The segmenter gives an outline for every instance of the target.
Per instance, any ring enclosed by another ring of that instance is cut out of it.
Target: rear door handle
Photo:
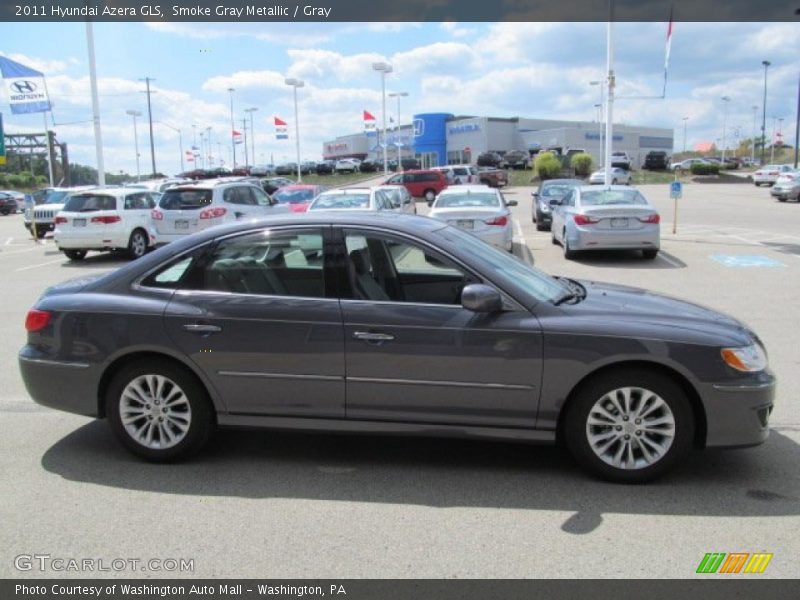
[[[183,327],[184,330],[195,333],[213,333],[222,331],[222,328],[218,326],[209,324],[198,324],[184,324]]]
[[[353,338],[369,342],[378,342],[391,341],[395,339],[393,335],[384,333],[370,332],[357,331],[353,333]]]

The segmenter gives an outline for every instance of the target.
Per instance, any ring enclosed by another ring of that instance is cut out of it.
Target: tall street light
[[[259,109],[255,107],[245,109],[244,113],[249,113],[250,117],[250,125],[251,147],[251,156],[254,166],[256,162],[255,153],[255,149],[254,145],[255,139],[254,124],[253,117],[253,113]]]
[[[230,131],[232,154],[232,169],[236,168],[235,135],[234,134],[235,129],[234,120],[233,97],[234,88],[227,88],[230,95],[230,111],[231,133]]]
[[[396,142],[397,146],[397,151],[398,169],[401,173],[403,171],[402,166],[401,152],[400,131],[400,97],[407,97],[409,94],[406,92],[393,92],[388,94],[389,97],[396,97],[397,107],[397,138]]]
[[[133,117],[134,137],[135,142],[136,164],[136,170],[137,182],[140,181],[140,157],[138,145],[138,134],[136,121],[137,117],[143,116],[141,112],[136,110],[131,109],[126,111],[126,115],[127,114]]]
[[[173,126],[165,122],[161,122],[161,124],[178,133],[179,139],[179,147],[180,157],[181,173],[185,173],[184,160],[184,154],[182,140],[182,134],[181,129]]]
[[[687,123],[690,117],[686,116],[682,118],[683,124],[683,154],[687,153],[686,152],[687,144]]]
[[[149,130],[151,154],[151,161],[153,177],[155,177],[157,172],[156,165],[154,145],[152,112],[151,101],[151,96],[153,92],[150,87],[150,82],[155,81],[155,79],[149,77],[145,77],[138,80],[146,82],[146,90],[142,93],[146,93],[147,97],[147,103],[149,126]]]
[[[771,63],[765,59],[762,63],[764,67],[764,90],[762,108],[762,113],[761,142],[762,140],[761,149],[761,157],[760,161],[763,166],[765,158],[766,136],[766,119],[767,97],[767,76],[768,68]]]
[[[603,124],[602,113],[605,100],[604,95],[604,86],[605,82],[601,80],[589,81],[589,86],[599,86],[600,94],[600,98],[599,105],[594,105],[600,107],[600,115],[598,127],[599,131],[598,146],[599,147],[598,158],[600,162],[600,166],[604,164],[603,148],[604,149],[602,130]]]
[[[206,133],[207,145],[207,150],[208,166],[213,166],[213,150],[211,136],[211,132],[212,128],[208,125],[205,129]]]
[[[794,168],[797,169],[798,167],[798,155],[800,143],[800,77],[798,80],[798,101],[796,115],[795,142],[794,147],[795,147],[794,156]]]
[[[757,112],[758,106],[756,105],[752,105],[753,113],[753,132],[751,152],[751,163],[755,165],[755,148],[757,136]]]
[[[723,121],[722,144],[722,154],[721,159],[723,169],[724,168],[725,162],[726,138],[726,130],[728,107],[729,103],[731,99],[727,96],[723,96],[721,99],[724,103]]]
[[[382,93],[382,118],[383,140],[383,154],[384,176],[388,176],[388,161],[386,137],[386,102],[385,79],[386,74],[391,73],[393,69],[390,64],[383,62],[376,62],[372,64],[372,69],[381,73]]]
[[[285,84],[291,86],[293,89],[294,101],[295,127],[295,131],[297,170],[297,179],[298,183],[302,183],[302,176],[300,162],[300,131],[298,117],[298,112],[297,89],[305,86],[304,81],[294,78],[285,78]]]

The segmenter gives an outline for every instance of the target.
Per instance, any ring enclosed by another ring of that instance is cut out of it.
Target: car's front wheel
[[[131,259],[136,259],[140,258],[146,254],[148,245],[146,233],[140,229],[136,229],[130,235],[128,247],[128,254]]]
[[[639,483],[652,480],[664,474],[683,458],[691,448],[695,426],[691,407],[684,391],[672,378],[657,372],[641,369],[627,369],[605,373],[591,380],[579,390],[566,409],[563,432],[565,442],[576,460],[586,469],[597,476],[611,481],[625,483]]]
[[[84,250],[70,249],[68,250],[63,250],[66,257],[71,261],[80,261],[84,259],[88,251]]]
[[[113,377],[106,394],[106,414],[114,434],[125,447],[135,454],[148,460],[161,462],[181,459],[192,455],[204,445],[213,430],[214,416],[212,406],[204,388],[194,375],[179,365],[154,359],[148,359],[135,362],[123,368]]]

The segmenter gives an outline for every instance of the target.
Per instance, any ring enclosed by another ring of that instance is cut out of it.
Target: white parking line
[[[33,265],[30,265],[23,267],[15,269],[15,272],[18,272],[32,269],[52,264],[64,262],[65,258],[61,257],[59,259]]]
[[[6,241],[4,245],[7,246],[11,244],[14,238],[13,237],[9,237]]]

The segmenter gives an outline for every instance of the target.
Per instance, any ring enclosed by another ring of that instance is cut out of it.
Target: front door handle
[[[195,333],[213,333],[222,331],[222,328],[218,326],[209,324],[199,324],[195,323],[193,324],[184,324],[183,327],[184,330]]]
[[[353,333],[353,338],[369,342],[379,342],[390,341],[394,340],[394,335],[384,333],[370,332],[357,331]]]

